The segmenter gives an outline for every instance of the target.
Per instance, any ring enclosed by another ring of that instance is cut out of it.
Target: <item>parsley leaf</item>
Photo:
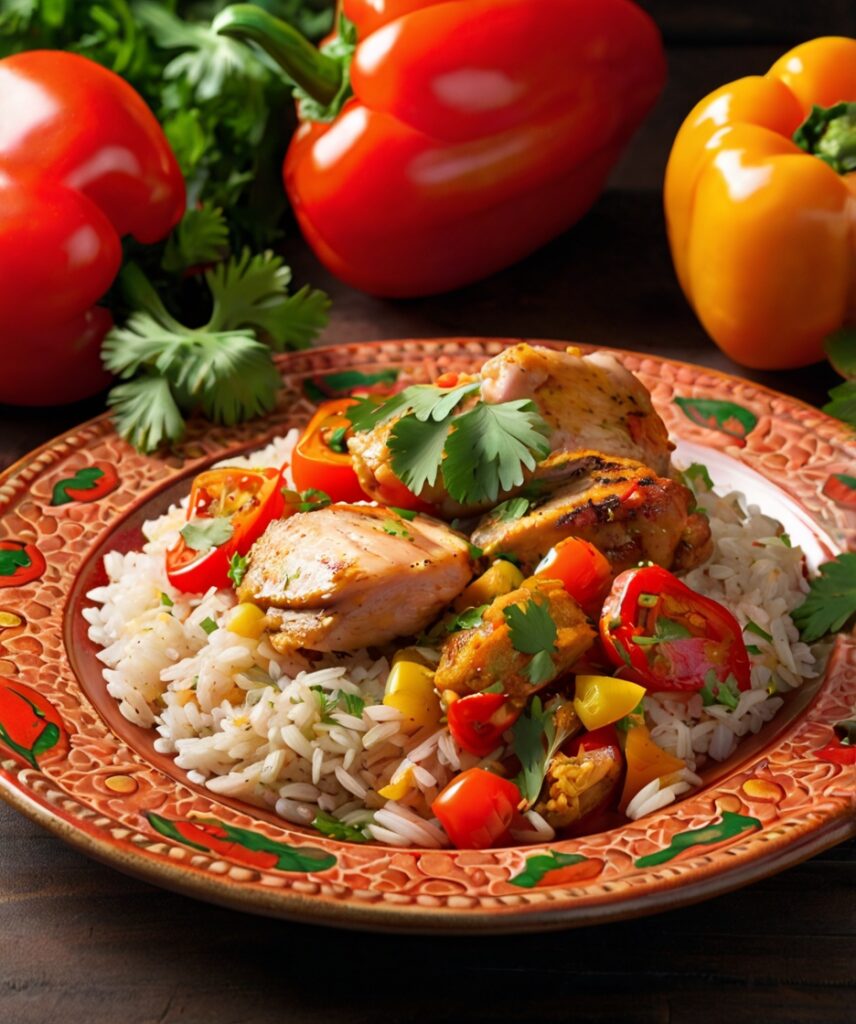
[[[360,827],[346,824],[335,817],[323,811],[319,811],[312,822],[313,827],[323,834],[333,839],[356,842],[367,842],[370,838],[364,830],[364,826]]]
[[[693,463],[682,472],[682,476],[687,486],[696,493],[700,490],[705,491],[712,491],[714,488],[714,484],[706,466],[700,463]]]
[[[283,488],[282,493],[286,500],[296,511],[304,513],[318,510],[331,504],[332,500],[326,492],[315,488],[310,488],[300,492]]]
[[[168,239],[161,262],[162,267],[167,271],[178,272],[223,259],[229,248],[229,236],[228,225],[222,209],[205,203],[188,208],[179,224]]]
[[[245,556],[241,556],[237,551],[232,556],[230,560],[227,576],[232,582],[235,589],[240,586],[247,571],[249,563],[249,558]]]
[[[820,575],[809,582],[810,590],[804,602],[792,611],[791,615],[800,632],[802,640],[809,644],[830,633],[839,631],[856,612],[856,551],[840,554],[836,559],[819,566]]]
[[[538,458],[544,458],[551,451],[547,437],[550,430],[531,400],[517,400],[494,405],[481,402],[469,411],[457,417],[445,448],[446,458],[442,465],[443,478],[450,495],[462,504],[485,501],[495,501],[500,491],[508,491],[524,482],[523,468],[534,469]]]
[[[507,624],[512,645],[517,652],[534,655],[526,668],[526,673],[533,686],[539,686],[554,678],[557,672],[551,656],[556,653],[557,628],[546,602],[540,602],[532,598],[523,606],[512,604],[505,608],[503,613]]]
[[[214,517],[203,519],[192,519],[181,528],[180,533],[188,547],[195,551],[203,552],[221,545],[228,541],[233,536],[233,527],[230,520],[225,517]]]
[[[199,624],[205,633],[209,635],[215,631],[218,627],[216,622],[210,617],[205,617]]]

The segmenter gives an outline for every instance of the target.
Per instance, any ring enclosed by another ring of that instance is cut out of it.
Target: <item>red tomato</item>
[[[603,554],[591,543],[575,537],[568,537],[549,551],[536,568],[535,575],[560,580],[567,591],[587,613],[596,613],[599,609],[613,573],[610,564]]]
[[[711,671],[720,684],[732,675],[741,691],[750,687],[750,664],[739,624],[732,614],[720,604],[693,591],[665,569],[651,566],[626,571],[617,577],[603,607],[599,629],[605,650],[614,665],[621,668],[626,676],[653,691],[699,691]]]
[[[360,485],[345,443],[351,427],[350,421],[343,414],[346,409],[356,404],[356,398],[344,397],[325,402],[320,405],[304,431],[293,452],[291,471],[295,486],[300,491],[315,489],[325,492],[334,502],[353,502],[369,500]]]
[[[518,718],[522,709],[515,707],[507,701],[505,695],[500,693],[477,693],[460,698],[449,705],[447,714],[449,729],[453,737],[462,748],[480,757],[484,757],[497,747],[501,736]]]
[[[231,534],[225,542],[200,552],[189,546],[183,536],[166,554],[167,574],[171,584],[182,592],[201,593],[213,586],[220,588],[229,587],[228,571],[233,554],[246,555],[252,545],[261,535],[272,520],[281,516],[285,505],[282,489],[282,471],[274,469],[250,470],[226,467],[205,472],[194,479],[187,515],[188,521],[204,523],[216,519],[228,519],[231,526]]]
[[[490,847],[505,834],[515,814],[516,809],[522,798],[518,787],[512,782],[481,768],[471,768],[455,777],[432,802],[432,811],[441,823],[454,846],[459,849],[480,849]]]

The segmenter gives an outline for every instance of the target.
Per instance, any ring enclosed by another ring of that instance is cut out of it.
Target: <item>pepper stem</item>
[[[829,107],[813,106],[811,113],[793,135],[794,142],[807,152],[818,157],[838,173],[844,175],[856,170],[856,102],[841,102]]]
[[[238,4],[227,7],[212,22],[212,31],[238,40],[254,42],[267,52],[288,77],[310,96],[322,104],[329,104],[335,99],[342,85],[342,67],[339,62],[323,54],[294,28],[261,8],[252,4]]]

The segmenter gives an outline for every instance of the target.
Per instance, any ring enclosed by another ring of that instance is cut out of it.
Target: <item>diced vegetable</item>
[[[480,849],[490,847],[505,835],[521,800],[520,791],[514,783],[484,769],[472,768],[456,776],[432,802],[432,812],[438,818],[454,846],[459,849]]]
[[[414,732],[424,727],[439,725],[442,712],[439,698],[434,689],[434,672],[425,666],[416,662],[402,660],[393,665],[387,680],[383,702],[387,706],[397,708],[405,717],[402,727],[405,731]]]
[[[358,403],[356,399],[345,397],[329,401],[320,405],[301,436],[293,452],[291,472],[295,485],[299,491],[310,490],[322,490],[332,501],[353,502],[366,500],[366,496],[360,485],[346,446],[351,424],[345,412]]]
[[[504,694],[483,692],[466,696],[456,700],[449,705],[447,712],[449,729],[453,737],[462,748],[480,757],[485,757],[498,746],[503,732],[512,726],[522,710],[509,703]]]
[[[649,731],[645,725],[636,725],[628,730],[624,751],[627,768],[627,772],[620,802],[622,812],[632,798],[646,785],[654,780],[681,770],[686,767],[683,761],[666,752],[651,739]]]
[[[250,602],[241,602],[233,610],[226,627],[230,631],[245,638],[258,639],[261,635],[265,628],[266,616],[264,611],[256,605]]]
[[[495,599],[520,587],[524,579],[522,572],[513,564],[503,559],[498,559],[484,573],[471,583],[455,600],[453,607],[458,611],[489,604]]]
[[[402,799],[408,792],[411,788],[413,771],[408,767],[395,782],[390,782],[385,786],[378,790],[378,795],[386,800],[395,801]]]
[[[598,611],[612,576],[611,566],[603,554],[592,544],[579,538],[569,537],[562,541],[549,551],[536,568],[535,575],[561,580],[566,590],[586,612],[592,614]]]
[[[575,688],[574,710],[582,723],[587,730],[595,730],[615,722],[632,712],[639,704],[645,693],[644,687],[630,681],[612,677],[596,675],[577,675]]]

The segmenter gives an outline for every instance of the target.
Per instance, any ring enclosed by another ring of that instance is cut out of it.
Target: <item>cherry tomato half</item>
[[[534,575],[561,580],[566,590],[588,614],[595,614],[600,608],[612,576],[610,564],[606,558],[593,544],[576,537],[568,537],[552,548],[537,566]]]
[[[522,710],[510,704],[503,693],[476,693],[457,699],[449,705],[447,714],[450,733],[462,748],[480,757],[485,757],[498,746],[502,733],[514,724]]]
[[[301,436],[293,452],[291,471],[295,486],[298,491],[313,489],[325,492],[333,502],[353,502],[369,500],[359,483],[346,443],[352,425],[343,412],[358,402],[349,396],[325,402],[320,405]]]
[[[605,651],[614,665],[622,669],[624,675],[653,691],[678,691],[695,692],[704,687],[711,671],[720,685],[732,675],[741,691],[750,687],[750,665],[740,626],[732,614],[717,602],[693,591],[669,572],[657,565],[627,570],[617,577],[604,604],[600,621],[600,631]]]
[[[506,833],[522,798],[517,786],[512,782],[482,768],[471,768],[456,776],[432,802],[432,811],[440,821],[454,846],[459,849],[480,849],[490,847]]]
[[[252,545],[261,535],[272,520],[282,515],[285,505],[282,489],[282,471],[275,469],[250,470],[228,467],[205,472],[194,479],[186,520],[202,525],[216,519],[227,519],[232,529],[227,540],[203,550],[195,550],[182,536],[166,555],[167,574],[171,585],[184,592],[202,593],[212,586],[222,588],[229,586],[228,570],[233,555],[246,555]]]

